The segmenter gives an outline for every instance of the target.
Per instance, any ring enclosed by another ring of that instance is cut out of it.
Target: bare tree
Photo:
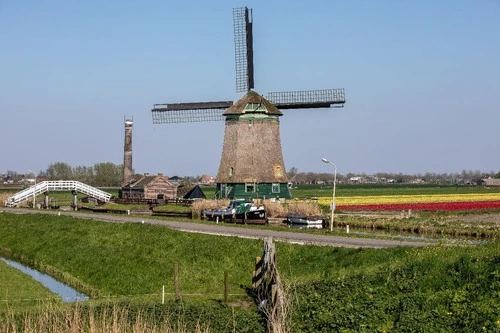
[[[298,173],[298,169],[295,167],[293,167],[289,169],[287,173],[288,178],[291,179],[295,177]]]

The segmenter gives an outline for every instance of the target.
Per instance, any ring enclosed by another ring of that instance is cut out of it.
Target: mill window
[[[255,184],[253,183],[246,183],[245,186],[245,192],[255,192]]]
[[[280,184],[278,183],[273,183],[272,186],[272,193],[280,193]]]

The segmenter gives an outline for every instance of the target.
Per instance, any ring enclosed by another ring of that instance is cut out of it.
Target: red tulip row
[[[480,201],[458,202],[438,202],[416,203],[399,203],[377,204],[342,205],[337,206],[336,210],[344,211],[353,210],[382,210],[386,211],[411,210],[444,211],[456,211],[479,210],[487,210],[500,209],[500,200],[495,201]]]

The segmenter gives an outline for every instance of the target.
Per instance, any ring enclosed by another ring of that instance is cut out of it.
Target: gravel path
[[[380,239],[372,238],[361,238],[310,234],[301,232],[291,232],[252,228],[236,227],[226,223],[216,224],[214,222],[200,223],[152,219],[145,217],[112,215],[95,213],[64,211],[39,210],[16,208],[2,208],[0,211],[22,214],[32,214],[63,215],[114,223],[144,223],[165,226],[179,231],[192,232],[215,235],[261,239],[272,236],[274,240],[283,241],[300,244],[312,244],[328,246],[345,247],[353,247],[384,248],[400,246],[406,246],[411,247],[432,245],[435,243],[429,242]]]

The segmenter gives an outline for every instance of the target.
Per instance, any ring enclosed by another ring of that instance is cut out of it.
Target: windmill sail
[[[345,100],[345,94],[344,89],[328,89],[324,90],[295,91],[279,92],[268,92],[267,99],[279,109],[294,109],[319,108],[342,107],[346,101]]]
[[[170,123],[200,122],[209,121],[220,121],[224,120],[222,113],[223,111],[233,105],[233,101],[220,101],[216,102],[201,102],[179,103],[159,104],[155,104],[152,110],[153,124]]]
[[[254,88],[253,47],[252,16],[252,11],[246,7],[242,8],[234,8],[233,13],[234,35],[235,47],[236,85],[236,92],[246,92]]]
[[[253,42],[253,25],[252,10],[246,7],[233,9],[233,16],[235,51],[236,85],[236,91],[246,93],[254,89]],[[222,114],[225,110],[233,105],[232,101],[172,103],[166,104],[155,104],[152,110],[153,124],[215,121],[220,121],[225,119]],[[282,110],[287,109],[297,109],[320,108],[342,107],[346,101],[344,89],[326,89],[324,90],[269,92],[266,99]]]

